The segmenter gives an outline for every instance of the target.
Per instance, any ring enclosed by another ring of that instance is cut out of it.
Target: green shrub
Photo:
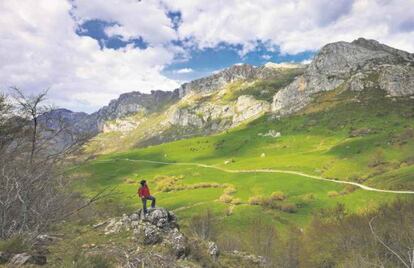
[[[305,202],[309,202],[315,199],[315,197],[313,193],[309,193],[307,194],[302,197],[302,201]]]
[[[221,195],[219,199],[221,202],[227,203],[231,203],[233,199],[233,197],[225,193]]]
[[[236,192],[236,188],[234,186],[230,186],[224,189],[224,193],[228,194],[232,194]]]
[[[336,191],[330,191],[327,193],[328,197],[333,198],[339,196],[339,193]]]
[[[109,268],[114,267],[113,263],[111,261],[108,257],[101,255],[95,255],[89,256],[78,252],[62,265],[62,267],[67,267],[88,268]]]
[[[240,205],[242,202],[240,198],[234,198],[231,202],[231,204],[236,205]]]
[[[261,205],[263,204],[265,199],[264,200],[263,196],[253,196],[248,199],[248,203],[251,205]]]
[[[273,192],[270,197],[270,199],[275,200],[281,201],[286,199],[286,195],[282,192],[280,191],[276,191],[278,192]]]
[[[19,236],[15,236],[6,240],[0,240],[0,251],[2,251],[8,253],[20,253],[26,251],[30,249],[30,247],[27,242],[23,237],[18,235]]]
[[[292,203],[284,203],[286,204],[281,204],[280,209],[281,211],[291,213],[296,213],[297,211],[298,210],[296,205]]]

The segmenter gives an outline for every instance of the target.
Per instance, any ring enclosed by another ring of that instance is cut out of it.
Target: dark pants
[[[156,201],[155,197],[151,196],[147,196],[149,197],[142,198],[143,208],[145,214],[147,211],[147,200],[151,200],[152,201],[151,203],[151,207],[154,208],[156,203]]]

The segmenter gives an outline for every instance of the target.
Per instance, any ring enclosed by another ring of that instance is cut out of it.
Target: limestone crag
[[[303,75],[299,77],[292,83],[275,94],[272,105],[272,111],[283,115],[292,113],[301,109],[311,102],[315,93],[332,90],[343,84],[347,84],[348,87],[353,90],[361,90],[368,86],[370,82],[376,83],[382,90],[386,91],[389,95],[397,97],[406,96],[414,94],[413,80],[414,74],[414,55],[382,44],[374,40],[368,40],[361,38],[350,43],[344,42],[337,42],[324,46],[316,56]],[[378,77],[373,81],[368,81],[374,77]]]
[[[271,65],[265,65],[260,67],[256,67],[248,64],[236,64],[217,73],[210,76],[192,81],[188,83],[183,84],[178,90],[180,98],[184,97],[192,92],[197,92],[210,93],[217,90],[221,88],[227,84],[238,80],[242,80],[249,81],[259,79],[268,79],[275,75],[275,72],[278,72],[280,68],[275,68]],[[295,68],[302,68],[302,65],[295,65],[294,69]],[[291,68],[294,66],[290,66],[287,68]],[[284,68],[286,67],[278,66]]]
[[[149,94],[146,94],[138,92],[133,92],[121,94],[119,98],[111,101],[108,105],[100,109],[97,113],[98,123],[98,127],[101,129],[106,120],[107,121],[125,117],[126,116],[137,113],[149,113],[161,110],[164,107],[178,100],[178,91],[166,91],[156,90],[158,91],[153,91]]]
[[[196,102],[186,107],[182,108],[178,107],[173,111],[167,121],[172,125],[176,125],[184,127],[190,126],[200,128],[204,128],[208,127],[213,131],[222,130],[231,127],[236,126],[245,121],[254,119],[263,114],[270,111],[270,103],[265,101],[257,100],[253,97],[248,95],[242,95],[237,98],[237,100],[230,103],[222,104],[210,102]]]

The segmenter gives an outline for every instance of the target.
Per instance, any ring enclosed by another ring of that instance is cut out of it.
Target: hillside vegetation
[[[232,173],[206,167],[181,164],[179,163],[199,163],[230,170],[276,169],[287,171],[297,171],[335,180],[355,181],[381,189],[414,190],[412,177],[414,142],[414,100],[400,99],[396,101],[384,97],[381,91],[345,92],[340,90],[320,95],[313,104],[299,114],[283,118],[268,115],[232,130],[214,136],[193,138],[130,151],[102,156],[76,170],[84,178],[78,182],[78,187],[90,194],[108,186],[117,185],[121,195],[103,206],[115,206],[119,213],[141,206],[135,195],[138,181],[147,179],[159,201],[159,205],[176,211],[180,218],[187,223],[194,216],[208,209],[221,219],[219,225],[225,230],[242,234],[259,217],[283,229],[292,226],[304,226],[316,212],[323,208],[331,208],[342,202],[348,212],[363,213],[396,198],[396,194],[371,192],[352,186],[317,180],[299,175],[280,173]],[[175,165],[147,162],[138,160],[148,160],[179,164]],[[272,137],[272,132],[281,132],[281,137]],[[411,195],[400,195],[401,198],[411,198]]]

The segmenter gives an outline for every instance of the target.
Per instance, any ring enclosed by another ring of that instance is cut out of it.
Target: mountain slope
[[[361,38],[350,43],[338,42],[326,45],[321,49],[309,66],[291,64],[287,65],[269,63],[263,66],[257,67],[245,64],[233,66],[210,76],[192,81],[171,92],[154,91],[149,94],[134,92],[122,94],[117,100],[111,101],[109,105],[90,115],[78,115],[70,116],[67,111],[64,120],[68,128],[78,133],[88,133],[96,136],[86,148],[89,153],[104,153],[156,144],[201,135],[216,133],[232,128],[268,113],[280,116],[287,116],[304,110],[319,109],[313,102],[321,93],[326,92],[358,92],[370,89],[374,92],[381,91],[389,98],[396,100],[414,96],[414,58],[413,54],[398,50],[371,40]],[[336,104],[341,101],[336,98]],[[353,100],[345,98],[346,102]]]

